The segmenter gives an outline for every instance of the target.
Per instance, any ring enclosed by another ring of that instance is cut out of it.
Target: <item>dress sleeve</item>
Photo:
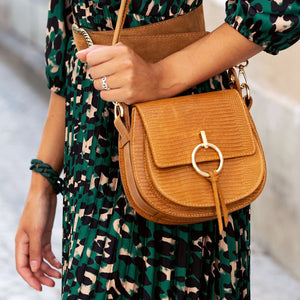
[[[45,56],[46,64],[46,76],[48,83],[48,88],[52,91],[64,97],[65,97],[66,77],[66,69],[65,64],[67,53],[67,44],[70,37],[72,33],[71,30],[71,12],[70,7],[69,0],[50,0],[49,3],[47,27],[46,42]]]
[[[248,39],[263,47],[266,52],[273,54],[277,54],[279,51],[287,48],[298,41],[300,37],[300,0],[227,0],[226,5],[226,15],[225,22],[227,23],[237,30]]]

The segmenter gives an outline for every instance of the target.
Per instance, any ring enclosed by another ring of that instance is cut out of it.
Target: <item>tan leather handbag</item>
[[[119,133],[119,157],[121,177],[125,193],[131,205],[140,215],[152,221],[164,224],[185,224],[201,222],[214,219],[218,219],[220,234],[223,229],[223,219],[226,227],[228,220],[228,213],[245,207],[258,197],[264,186],[266,178],[266,166],[262,147],[254,124],[241,93],[240,86],[235,72],[232,68],[229,75],[232,81],[232,89],[228,90],[165,99],[140,103],[131,106],[131,115],[127,106],[122,103],[115,103],[115,126]],[[113,44],[119,40],[129,1],[122,1],[117,27],[114,33]],[[81,39],[78,28],[76,39]],[[94,38],[91,43],[95,41],[96,34],[89,35]]]
[[[220,233],[223,229],[222,214],[226,225],[228,221],[228,213],[245,207],[257,198],[264,186],[266,177],[266,167],[262,147],[253,121],[241,95],[236,89],[228,90],[140,103],[133,105],[130,121],[127,109],[123,113],[123,119],[119,113],[114,123],[120,134],[119,149],[119,156],[122,181],[126,195],[130,203],[139,214],[152,221],[164,224],[184,224],[201,222],[217,218],[219,223]]]

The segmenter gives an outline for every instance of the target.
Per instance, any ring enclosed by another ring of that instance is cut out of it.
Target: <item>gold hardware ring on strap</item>
[[[201,170],[200,169],[197,165],[196,160],[196,154],[200,148],[209,148],[209,147],[213,149],[218,153],[220,161],[218,168],[215,172],[218,174],[222,169],[224,160],[223,157],[222,153],[219,148],[215,145],[211,143],[207,142],[205,131],[201,131],[201,138],[202,136],[203,143],[197,145],[194,149],[192,153],[192,164],[196,172],[202,176],[208,178],[211,176],[208,172],[205,172]]]

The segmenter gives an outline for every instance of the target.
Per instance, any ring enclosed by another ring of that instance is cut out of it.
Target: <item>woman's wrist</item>
[[[226,70],[227,69],[244,61],[263,50],[262,47],[250,41],[229,25],[226,22],[214,31],[183,49],[174,53],[153,65],[154,72],[158,82],[157,91],[159,94],[159,98],[167,98],[178,94]]]
[[[63,192],[65,185],[63,179],[59,178],[59,173],[55,170],[48,164],[39,159],[32,159],[31,162],[30,171],[31,169],[34,173],[38,173],[44,177],[51,185],[57,194]],[[45,187],[44,180],[42,183],[42,187]],[[48,185],[46,185],[46,188],[48,188]]]
[[[170,63],[170,59],[164,59],[152,65],[154,74],[157,81],[157,95],[156,99],[160,99],[172,97],[180,93],[188,88],[188,85],[184,82],[180,80],[180,76],[177,76],[179,70],[174,68],[174,64]]]
[[[31,182],[30,187],[30,191],[37,193],[46,194],[57,194],[51,183],[45,177],[39,173],[32,171]]]

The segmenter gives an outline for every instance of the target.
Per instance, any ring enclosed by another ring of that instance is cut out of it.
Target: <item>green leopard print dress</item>
[[[224,299],[229,300],[250,299],[250,207],[231,213],[228,227],[219,235],[216,221],[180,226],[169,226],[157,224],[144,219],[133,210],[124,195],[118,168],[117,132],[113,124],[114,117],[112,104],[101,100],[90,79],[86,77],[87,66],[79,61],[75,55],[76,51],[71,33],[71,25],[74,19],[82,26],[98,30],[110,30],[115,27],[120,0],[51,0],[49,6],[46,48],[46,72],[50,89],[66,99],[65,147],[64,178],[66,185],[63,203],[63,259],[62,300],[93,299],[198,299],[205,300]],[[247,38],[263,46],[267,52],[275,54],[295,43],[299,38],[300,27],[299,20],[300,5],[299,0],[229,0],[226,4],[227,22]],[[132,0],[124,27],[133,27],[156,22],[189,12],[201,4],[202,0]],[[225,72],[187,91],[183,94],[199,93],[229,88]]]

